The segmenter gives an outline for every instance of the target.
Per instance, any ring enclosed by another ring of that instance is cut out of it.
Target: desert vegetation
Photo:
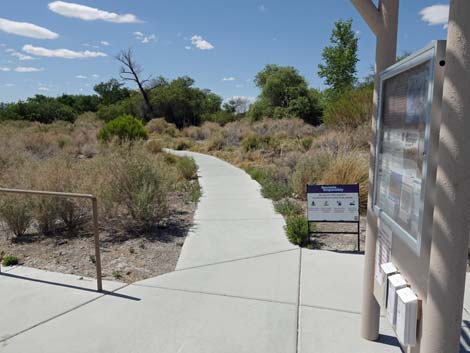
[[[194,80],[186,76],[169,80],[161,76],[147,79],[132,50],[124,50],[116,57],[121,65],[120,78],[97,84],[94,88],[96,95],[63,95],[55,98],[37,95],[24,101],[0,105],[0,181],[2,186],[94,193],[99,197],[103,222],[111,228],[141,230],[163,225],[171,219],[172,211],[183,203],[193,203],[199,195],[194,161],[161,152],[164,147],[180,150],[191,150],[215,155],[240,167],[261,184],[263,196],[274,200],[276,210],[286,217],[288,237],[295,243],[302,245],[308,243],[304,233],[306,184],[360,183],[362,212],[366,209],[368,171],[369,121],[372,111],[372,83],[370,79],[358,80],[356,72],[358,39],[352,28],[352,21],[337,21],[333,29],[329,45],[322,52],[323,61],[318,66],[318,75],[325,80],[325,89],[310,88],[307,79],[294,67],[268,64],[253,79],[261,94],[253,101],[240,97],[225,100],[209,90],[196,87]],[[59,202],[38,198],[32,203],[24,197],[8,197],[0,202],[0,216],[12,237],[22,238],[33,228],[42,234],[56,233],[58,228],[72,230],[83,228],[89,218],[88,208],[73,200]],[[134,87],[125,87],[123,82],[130,82]]]
[[[100,121],[92,114],[88,113],[77,118],[74,123],[58,121],[48,124],[20,121],[8,121],[0,124],[0,186],[11,188],[83,193],[89,193],[98,197],[101,230],[103,235],[104,250],[113,251],[120,247],[121,252],[131,248],[154,250],[157,242],[172,246],[179,254],[177,243],[181,245],[187,228],[191,223],[191,219],[200,191],[196,176],[197,168],[192,159],[170,155],[155,147],[155,143],[147,140],[147,132],[140,120],[127,116],[122,116],[106,124]],[[62,262],[78,261],[68,270],[82,274],[93,274],[93,263],[88,256],[93,256],[90,224],[91,208],[88,200],[54,198],[47,196],[6,195],[0,196],[0,215],[4,236],[0,242],[3,257],[16,256],[22,263],[39,262],[39,266],[49,268],[69,265]],[[111,275],[112,271],[119,270],[124,273],[123,278],[132,266],[140,267],[127,261],[123,268],[105,268],[105,274]],[[146,275],[140,268],[126,277],[134,279]],[[162,264],[170,271],[178,255],[173,253],[172,263]],[[73,252],[72,258],[59,255],[66,251]],[[77,248],[77,243],[86,250]]]

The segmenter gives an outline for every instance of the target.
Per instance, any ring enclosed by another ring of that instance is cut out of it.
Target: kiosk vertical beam
[[[470,99],[468,95],[470,88],[470,23],[467,18],[470,13],[470,0],[451,0],[446,57],[446,66],[443,93],[442,122],[440,131],[432,243],[431,248],[427,299],[423,308],[423,320],[421,344],[421,352],[432,353],[458,353],[459,346],[464,294],[470,217],[470,199],[468,195],[470,188],[470,145],[468,134],[470,130]]]
[[[379,84],[379,73],[396,61],[399,0],[380,0],[377,8],[371,0],[351,0],[354,5],[375,34],[377,39],[376,46],[375,83],[373,100],[374,104],[372,124],[372,129],[373,135],[371,143],[367,220],[365,252],[363,297],[362,310],[362,337],[369,340],[377,340],[379,334],[380,306],[374,296],[374,282],[375,254],[377,238],[377,219],[373,211],[373,180],[376,150],[375,143],[376,121],[378,110]]]

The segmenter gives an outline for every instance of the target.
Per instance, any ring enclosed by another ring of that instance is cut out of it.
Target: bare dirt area
[[[103,279],[116,280],[129,283],[160,275],[174,270],[185,238],[192,224],[197,202],[184,202],[180,194],[176,193],[171,196],[169,205],[171,215],[164,224],[152,226],[148,229],[129,229],[129,219],[109,219],[100,223],[100,231],[102,266]],[[25,235],[12,242],[8,233],[4,230],[0,230],[0,254],[17,256],[20,265],[51,271],[72,274],[79,276],[96,277],[93,234],[91,228],[88,226],[72,234],[60,231],[53,235],[46,236],[32,232]]]
[[[357,252],[357,235],[353,234],[312,234],[310,238],[312,243],[312,247],[316,249],[344,252]],[[323,223],[324,224],[316,224],[316,231],[328,231],[341,232],[339,231],[355,232],[358,227],[354,224],[331,223],[327,224]],[[366,217],[361,215],[360,224],[360,249],[362,253],[364,252],[366,231]]]

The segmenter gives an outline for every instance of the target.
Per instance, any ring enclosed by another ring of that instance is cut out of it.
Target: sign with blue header
[[[309,222],[359,222],[359,184],[351,185],[307,185],[308,219]]]

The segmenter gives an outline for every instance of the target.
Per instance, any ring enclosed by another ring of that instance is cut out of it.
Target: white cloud
[[[224,81],[233,81],[237,78],[233,77],[225,77],[221,80]]]
[[[92,74],[92,77],[94,78],[98,78],[101,77],[97,74]]]
[[[187,50],[191,50],[193,48],[190,46],[185,46],[184,48]]]
[[[7,72],[11,71],[11,69],[7,67],[4,67],[0,66],[0,71],[3,72]]]
[[[49,9],[54,12],[63,16],[77,18],[88,21],[101,20],[109,22],[120,23],[138,23],[142,22],[133,14],[119,14],[102,10],[95,8],[86,6],[79,4],[60,1],[55,1],[48,4]]]
[[[78,79],[86,79],[87,77],[88,76],[80,75],[79,75],[74,76]]]
[[[103,41],[105,40],[99,42],[104,46],[108,46],[111,44],[107,41]]]
[[[197,35],[193,35],[191,39],[192,44],[197,48],[201,50],[210,50],[214,48],[214,46],[210,43],[202,38],[201,36]]]
[[[258,6],[259,11],[263,12],[267,10],[266,9],[265,5],[262,4]]]
[[[15,72],[25,73],[30,72],[39,72],[44,71],[44,68],[29,67],[25,67],[19,66],[14,69]]]
[[[71,59],[89,58],[104,57],[108,55],[104,53],[96,51],[75,51],[67,49],[49,49],[41,47],[35,47],[29,44],[23,46],[22,50],[27,53],[35,56],[52,57]]]
[[[0,30],[8,33],[38,39],[54,39],[58,37],[58,34],[47,29],[30,23],[13,21],[2,18],[0,18]]]
[[[3,85],[6,87],[13,87],[16,85],[12,83],[7,83]]]
[[[22,53],[18,52],[13,49],[6,49],[5,51],[11,55],[12,56],[17,58],[22,61],[29,60],[34,60],[34,58],[28,55],[26,55]]]
[[[146,44],[147,43],[151,42],[155,42],[156,40],[157,39],[155,34],[145,35],[141,32],[138,31],[133,33],[134,37],[142,43]]]
[[[429,25],[444,25],[444,28],[447,28],[449,13],[449,5],[433,5],[425,8],[420,11],[421,19]]]
[[[50,89],[48,87],[44,86],[40,86],[39,85],[38,90],[43,91],[49,91]]]

